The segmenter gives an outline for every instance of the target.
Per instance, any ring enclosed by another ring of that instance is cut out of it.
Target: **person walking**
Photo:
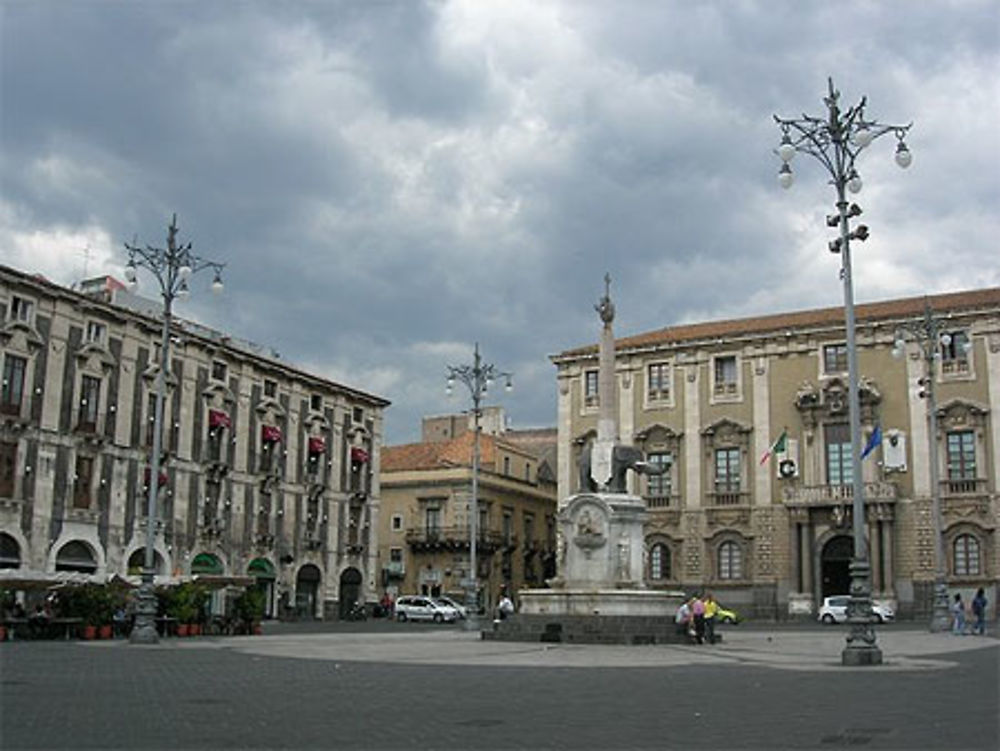
[[[695,629],[695,640],[697,644],[703,644],[705,635],[705,604],[703,600],[696,596],[692,601],[691,608]]]
[[[705,633],[705,637],[709,644],[715,644],[715,628],[717,613],[719,606],[711,593],[707,592],[704,599],[704,605],[705,611],[704,615]]]
[[[686,635],[692,626],[691,621],[692,614],[689,601],[685,600],[680,605],[675,615],[675,630],[678,635]]]
[[[952,631],[953,635],[964,635],[966,623],[965,612],[965,607],[962,601],[960,593],[956,593],[951,608],[953,619],[953,626]]]
[[[973,629],[973,634],[985,636],[986,632],[986,615],[987,599],[985,595],[984,588],[979,588],[971,604],[973,616],[975,617],[975,623]]]

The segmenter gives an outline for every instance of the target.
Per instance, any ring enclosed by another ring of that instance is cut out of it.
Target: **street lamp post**
[[[465,604],[467,613],[466,626],[467,630],[478,630],[478,570],[477,566],[478,510],[478,482],[480,458],[480,436],[481,400],[488,392],[489,387],[497,377],[503,377],[505,381],[505,391],[512,391],[512,373],[498,371],[494,365],[482,362],[477,341],[474,350],[473,365],[448,366],[447,393],[451,396],[456,379],[465,384],[473,400],[474,438],[471,499],[469,513],[469,536],[470,542],[469,571],[464,583],[465,587]]]
[[[861,461],[861,441],[854,303],[850,254],[850,240],[867,240],[868,228],[862,224],[851,230],[848,222],[862,213],[857,204],[848,204],[846,192],[858,193],[863,185],[854,164],[860,153],[877,138],[892,132],[897,137],[896,162],[902,168],[908,167],[912,158],[904,139],[911,125],[885,125],[865,118],[866,98],[844,112],[839,106],[839,94],[830,78],[829,95],[824,98],[828,116],[820,118],[805,115],[796,119],[774,118],[782,133],[781,143],[776,151],[782,162],[778,181],[785,189],[791,186],[793,178],[790,162],[796,153],[808,154],[818,160],[828,170],[837,195],[837,214],[827,217],[827,227],[839,227],[839,237],[828,244],[830,251],[841,255],[841,276],[844,297],[849,389],[849,414],[852,449],[853,529],[854,550],[850,570],[851,581],[848,620],[850,627],[841,659],[844,665],[868,665],[882,663],[882,654],[876,643],[871,606],[870,565],[865,532],[865,508]]]
[[[193,274],[210,267],[215,273],[211,288],[217,293],[222,291],[221,271],[225,265],[198,257],[191,252],[191,244],[178,246],[176,242],[177,229],[175,213],[168,229],[166,250],[147,246],[143,248],[125,243],[129,258],[125,273],[130,289],[135,289],[138,283],[136,271],[139,266],[151,272],[159,284],[163,303],[163,316],[159,368],[156,381],[153,442],[148,485],[146,535],[141,585],[138,591],[135,623],[130,635],[130,643],[151,644],[158,642],[155,620],[157,605],[154,590],[154,553],[162,444],[162,429],[167,373],[169,366],[170,331],[174,299],[185,299],[189,294],[188,280]]]
[[[951,334],[943,330],[942,321],[934,316],[929,303],[925,301],[923,319],[914,322],[900,324],[894,338],[893,356],[898,358],[904,356],[906,343],[904,337],[907,333],[917,344],[924,362],[924,373],[917,383],[921,388],[919,396],[927,400],[927,412],[932,511],[935,557],[935,572],[933,609],[929,629],[933,632],[949,631],[950,619],[946,575],[938,457],[937,410],[934,384],[936,367],[935,362],[939,357],[942,346],[946,347],[953,344]],[[966,338],[959,346],[967,353],[971,348],[971,342]]]

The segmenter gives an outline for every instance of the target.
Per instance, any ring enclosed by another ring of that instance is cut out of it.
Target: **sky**
[[[514,375],[513,393],[496,392],[515,429],[556,425],[556,372],[549,355],[598,341],[600,322],[594,309],[610,273],[619,337],[685,323],[843,304],[838,257],[827,250],[835,193],[820,163],[798,155],[792,189],[779,188],[775,115],[823,117],[829,76],[848,107],[867,95],[866,116],[888,124],[913,124],[907,140],[914,162],[905,172],[894,165],[894,137],[879,138],[858,159],[864,189],[856,195],[872,237],[851,249],[857,302],[1000,285],[1000,4],[994,0],[853,1],[753,0],[336,0],[327,2],[0,0],[0,262],[69,285],[100,274],[123,275],[126,242],[165,247],[170,216],[177,213],[180,239],[205,258],[225,263],[223,297],[209,294],[206,272],[176,313],[279,351],[283,359],[321,376],[389,399],[383,441],[389,445],[419,440],[421,416],[469,409],[470,394],[444,395],[448,365],[471,365],[476,341],[486,362]],[[140,293],[153,291],[153,279],[140,275]]]

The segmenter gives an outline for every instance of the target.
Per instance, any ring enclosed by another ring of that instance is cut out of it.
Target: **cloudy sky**
[[[638,0],[350,0],[308,3],[0,0],[0,262],[71,285],[85,274],[122,273],[125,241],[162,246],[172,212],[197,253],[227,264],[223,299],[197,289],[179,313],[276,349],[284,358],[328,377],[391,399],[385,438],[389,444],[417,439],[420,416],[468,408],[468,398],[448,402],[443,391],[446,365],[468,363],[477,340],[487,361],[516,374],[515,391],[503,400],[515,428],[555,424],[555,372],[548,355],[597,340],[596,302],[610,271],[618,312],[615,332],[625,336],[677,323],[841,304],[837,257],[826,250],[834,194],[820,165],[796,158],[797,183],[785,192],[776,183],[778,131],[771,116],[823,115],[828,75],[849,105],[868,95],[868,116],[887,123],[912,123],[910,170],[894,166],[892,136],[877,141],[859,160],[865,187],[858,196],[873,237],[854,252],[857,300],[1000,285],[1000,4],[993,0],[859,2]]]

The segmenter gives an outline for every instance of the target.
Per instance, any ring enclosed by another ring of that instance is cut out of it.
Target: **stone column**
[[[802,569],[803,592],[811,594],[813,590],[812,542],[812,525],[807,521],[800,526],[801,531],[800,542],[800,554]]]
[[[895,596],[894,575],[893,556],[894,558],[894,547],[892,541],[892,535],[894,523],[892,519],[885,519],[880,527],[882,558],[884,567],[883,572],[884,588],[886,595]]]

